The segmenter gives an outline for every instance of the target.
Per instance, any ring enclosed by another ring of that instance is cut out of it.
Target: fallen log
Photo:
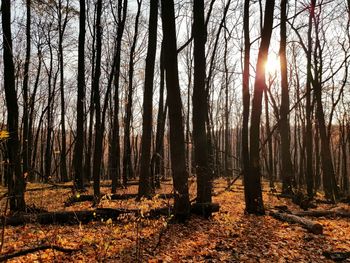
[[[282,213],[275,211],[270,211],[270,215],[279,220],[284,221],[290,223],[296,223],[301,225],[302,227],[315,234],[322,234],[323,230],[323,226],[320,223],[309,220],[310,219],[303,218],[293,214]]]
[[[133,214],[140,216],[142,212],[138,209],[122,209],[102,208],[98,208],[94,210],[74,211],[64,211],[50,212],[31,214],[27,214],[25,213],[7,217],[1,216],[0,219],[2,224],[7,225],[16,226],[30,223],[45,224],[43,225],[54,224],[66,224],[71,225],[83,223],[84,224],[94,221],[108,220],[109,219],[115,220],[122,214]],[[219,211],[219,205],[215,203],[196,203],[191,205],[191,212],[197,214],[203,215],[204,210],[204,216],[206,212],[211,211],[211,213]],[[152,209],[144,214],[143,217],[151,219],[158,218],[161,216],[171,216],[173,213],[173,207],[165,207],[161,208]]]
[[[66,253],[70,253],[75,252],[81,250],[79,249],[75,249],[65,248],[53,245],[44,245],[33,248],[25,249],[20,251],[8,254],[2,255],[0,257],[0,262],[8,260],[16,257],[23,256],[28,254],[33,253],[44,250],[51,249],[56,250],[60,252]]]
[[[191,213],[207,217],[211,215],[211,213],[218,212],[220,207],[218,203],[194,203],[192,204],[191,205]],[[155,219],[160,217],[161,216],[171,216],[173,213],[173,207],[171,206],[167,207],[152,209],[147,213],[145,217],[152,219]],[[210,215],[208,215],[208,212],[210,212]]]
[[[324,251],[322,254],[328,259],[330,259],[336,262],[341,262],[349,258],[350,258],[350,252],[338,252]]]
[[[68,198],[65,202],[65,206],[69,206],[73,204],[74,203],[88,201],[92,201],[94,200],[94,196],[92,195],[82,195],[78,194],[80,195],[75,195]],[[107,194],[102,196],[102,199],[113,200],[125,200],[129,199],[138,198],[138,194]],[[174,197],[174,195],[172,194],[158,194],[154,197],[162,199],[169,199]]]
[[[294,215],[302,217],[304,216],[317,217],[341,217],[350,218],[350,211],[341,209],[337,209],[339,210],[315,210],[303,211],[293,212]]]
[[[15,226],[21,225],[29,223],[48,224],[77,224],[82,223],[84,224],[93,221],[107,220],[111,218],[116,219],[119,215],[129,213],[137,213],[138,210],[112,209],[108,208],[99,208],[94,210],[76,211],[66,211],[50,212],[34,214],[21,214],[13,216],[7,217],[6,218],[2,216],[1,219],[2,224],[10,225]]]

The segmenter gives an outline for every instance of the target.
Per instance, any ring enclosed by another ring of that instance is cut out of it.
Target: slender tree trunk
[[[37,148],[37,140],[33,141],[33,135],[34,111],[35,101],[37,90],[39,86],[39,83],[42,65],[42,59],[41,48],[39,45],[38,49],[38,53],[37,55],[38,59],[38,63],[36,76],[33,91],[30,98],[30,103],[29,124],[28,145],[30,154],[28,157],[28,159],[30,155],[30,159],[31,165],[30,164],[31,169],[35,169],[35,160],[37,152],[36,150]],[[37,134],[40,130],[40,128],[44,114],[41,115],[37,129]],[[30,180],[34,176],[33,173],[30,173]]]
[[[314,15],[314,12],[316,0],[311,0],[310,13],[309,17],[308,38],[307,64],[307,71],[306,94],[306,109],[305,107],[306,115],[306,132],[305,136],[306,158],[306,175],[305,173],[307,188],[307,192],[309,197],[313,197],[314,193],[314,177],[312,164],[313,162],[312,150],[313,152],[312,137],[312,110],[311,95],[312,97],[311,90],[311,86],[312,74],[311,70],[312,64],[311,66],[312,43],[312,19]]]
[[[48,80],[48,96],[49,94],[47,105],[47,121],[46,144],[45,153],[44,176],[44,180],[47,181],[51,175],[52,152],[52,138],[53,128],[52,111],[55,92],[55,79],[53,71],[53,54],[51,42],[51,36],[49,31],[48,36],[48,41],[50,57],[49,68],[46,67],[47,74]],[[52,82],[54,78],[54,83],[52,83]]]
[[[227,31],[225,31],[224,34],[225,45],[224,52],[224,67],[225,71],[224,76],[225,101],[224,120],[225,125],[224,132],[224,173],[229,183],[229,180],[232,176],[232,172],[231,151],[230,126],[229,117],[230,112],[229,107],[229,93],[230,85],[229,81],[228,62],[228,42]],[[226,22],[225,25],[226,27]]]
[[[248,180],[249,174],[249,126],[248,128],[249,122],[250,94],[249,89],[249,80],[250,74],[249,70],[250,64],[250,48],[249,23],[249,12],[250,0],[245,0],[244,3],[243,32],[244,30],[244,44],[243,81],[242,89],[243,105],[243,111],[242,134],[242,160],[244,181]],[[245,199],[246,203],[249,201],[248,198],[249,193],[246,192],[247,188],[245,188]]]
[[[249,176],[247,176],[245,183],[245,188],[247,188],[246,205],[246,210],[248,213],[259,214],[265,214],[261,189],[261,178],[259,150],[260,123],[261,119],[262,103],[262,98],[263,92],[266,88],[265,77],[265,63],[267,59],[272,30],[274,6],[275,0],[266,0],[265,10],[264,25],[261,35],[261,42],[259,50],[256,71],[251,117],[250,136],[250,163]]]
[[[170,134],[170,144],[172,171],[173,177],[175,198],[174,203],[174,207],[175,219],[184,220],[189,216],[190,211],[190,207],[188,187],[188,175],[186,170],[185,155],[184,134],[182,114],[182,106],[178,74],[178,69],[176,47],[176,32],[175,23],[174,4],[173,0],[162,0],[162,18],[164,42],[164,64],[166,72],[166,81],[169,110]]]
[[[9,162],[7,171],[8,189],[10,204],[10,211],[23,211],[25,207],[24,193],[25,189],[25,183],[23,175],[21,171],[20,143],[18,133],[18,121],[19,117],[16,91],[15,84],[15,75],[12,50],[11,15],[11,0],[2,0],[1,4],[2,18],[3,42],[4,75],[4,83],[5,95],[7,110],[7,128],[10,135],[7,141],[7,149]]]
[[[132,111],[133,89],[134,63],[134,57],[138,36],[139,19],[140,17],[142,0],[137,0],[137,4],[138,8],[135,20],[135,30],[132,45],[130,50],[129,59],[129,63],[128,86],[128,93],[127,100],[125,117],[124,126],[124,144],[123,167],[123,185],[126,186],[128,179],[133,176],[133,172],[131,158],[130,132],[131,123],[132,117]]]
[[[79,24],[79,32],[78,55],[78,76],[77,83],[78,89],[77,102],[76,139],[75,144],[73,161],[74,169],[74,179],[75,187],[79,190],[84,190],[83,175],[83,160],[84,138],[84,112],[85,90],[85,23],[86,16],[85,5],[85,0],[79,0],[80,9]]]
[[[23,174],[30,177],[31,167],[30,168],[31,153],[31,149],[30,145],[31,141],[29,138],[31,126],[29,126],[29,101],[28,96],[29,92],[28,88],[29,82],[29,69],[31,54],[31,0],[27,0],[26,3],[26,56],[24,65],[23,80],[23,136],[22,134],[23,142],[22,154],[23,162]]]
[[[155,187],[160,188],[160,177],[165,176],[164,171],[164,141],[165,125],[167,109],[167,102],[164,107],[164,40],[161,47],[160,64],[160,81],[159,100],[158,107],[157,124],[156,143],[155,150],[152,157],[153,169],[153,174],[155,182]]]
[[[96,60],[94,76],[92,85],[94,90],[93,92],[94,96],[95,120],[95,142],[93,162],[93,179],[94,183],[93,186],[94,194],[94,198],[95,204],[99,202],[100,196],[100,177],[102,157],[103,148],[102,150],[103,134],[101,120],[101,115],[100,94],[99,85],[101,73],[101,64],[102,42],[102,28],[101,24],[102,4],[102,0],[97,0],[96,17],[95,27],[96,29]]]
[[[287,9],[287,0],[281,0],[281,9],[280,42],[280,48],[279,55],[280,53],[281,87],[281,95],[280,118],[279,126],[281,141],[281,151],[282,167],[281,171],[282,179],[282,193],[286,194],[290,194],[293,192],[292,187],[293,173],[291,157],[290,150],[290,136],[289,113],[289,99],[288,76],[287,68],[286,45],[286,31]]]
[[[145,82],[143,104],[143,124],[141,146],[141,162],[140,173],[139,186],[138,193],[139,197],[145,196],[149,196],[152,192],[152,188],[150,168],[151,145],[152,135],[152,113],[153,91],[153,87],[154,69],[156,52],[157,44],[157,31],[158,9],[158,0],[151,0],[149,23],[148,49],[147,53],[145,75]]]
[[[315,31],[316,35],[315,40],[314,61],[315,61],[313,66],[315,74],[312,83],[314,90],[315,99],[316,103],[316,117],[318,125],[321,144],[321,158],[323,181],[323,186],[326,197],[327,198],[333,201],[339,198],[338,188],[335,176],[334,167],[332,160],[332,152],[330,146],[330,136],[327,135],[327,128],[325,120],[325,116],[322,101],[322,49],[320,41],[319,34],[320,14],[316,15],[314,13],[312,17],[315,24]]]
[[[270,182],[270,188],[274,188],[274,175],[273,156],[273,149],[272,136],[270,136],[271,132],[270,125],[270,119],[268,101],[268,93],[266,89],[264,92],[265,113],[265,125],[266,130],[265,134],[267,138],[267,142],[266,161],[266,172],[268,173],[268,177]],[[270,86],[273,84],[269,85]]]
[[[345,196],[348,195],[349,191],[349,185],[348,172],[347,145],[347,133],[344,119],[342,120],[341,129],[341,144],[342,170],[341,168],[342,174],[342,191]]]
[[[110,171],[112,174],[112,193],[116,192],[117,185],[120,178],[120,149],[119,126],[119,89],[120,67],[120,59],[122,40],[125,24],[127,8],[127,0],[118,0],[118,24],[116,44],[115,64],[114,90],[114,96],[113,100],[114,104],[113,117],[111,154],[111,158]]]
[[[63,12],[62,0],[58,0],[58,7],[59,9],[58,14],[59,40],[58,47],[59,57],[60,79],[60,84],[61,106],[61,140],[60,163],[60,168],[61,180],[64,182],[68,181],[67,165],[66,154],[66,139],[65,116],[65,98],[64,93],[65,95],[64,84],[64,69],[63,38],[67,21],[67,12],[64,19],[62,16]]]
[[[195,163],[197,179],[197,203],[211,203],[212,180],[208,165],[208,149],[206,129],[206,120],[208,112],[206,90],[205,91],[206,65],[205,56],[206,30],[204,19],[204,0],[195,0],[193,6],[194,20],[194,24],[193,26],[195,29],[193,33],[194,39],[194,85],[192,102],[193,104],[193,133],[194,147]],[[205,216],[210,216],[210,211],[205,212]]]
[[[319,124],[315,123],[315,132],[314,139],[315,157],[315,163],[314,182],[314,186],[316,192],[320,187],[321,185],[321,168],[320,153],[320,149],[319,130],[318,125]]]

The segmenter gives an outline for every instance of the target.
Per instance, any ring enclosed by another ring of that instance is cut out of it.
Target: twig
[[[154,248],[153,248],[151,252],[154,253],[159,246],[160,246],[161,242],[161,240],[163,236],[168,229],[169,224],[167,223],[169,222],[166,222],[166,226],[163,228],[162,229],[159,234],[158,239],[158,241]]]
[[[13,253],[0,256],[0,262],[3,261],[4,261],[17,257],[26,255],[32,253],[48,249],[51,249],[56,250],[60,252],[66,253],[70,253],[75,252],[81,250],[79,249],[75,249],[65,248],[54,245],[43,245],[38,247],[26,249],[16,252]]]
[[[241,173],[237,175],[236,178],[234,178],[232,182],[225,188],[225,192],[226,191],[230,190],[231,186],[237,181],[242,174]]]

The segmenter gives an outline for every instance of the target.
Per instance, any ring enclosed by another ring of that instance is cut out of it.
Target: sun
[[[265,64],[265,69],[267,73],[271,74],[275,74],[280,68],[280,61],[278,57],[276,56],[269,56],[268,59]]]

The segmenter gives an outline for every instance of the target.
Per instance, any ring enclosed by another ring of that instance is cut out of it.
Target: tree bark
[[[280,49],[279,53],[280,57],[281,83],[281,95],[280,118],[279,126],[281,141],[281,153],[282,165],[281,169],[282,179],[282,193],[286,194],[290,194],[293,192],[292,187],[293,173],[290,150],[290,135],[289,112],[289,98],[288,75],[287,68],[286,45],[286,41],[287,37],[286,32],[287,8],[287,0],[281,0],[281,13],[280,36]]]
[[[27,0],[26,3],[26,56],[24,65],[23,80],[23,136],[22,134],[23,142],[22,150],[23,166],[23,174],[26,174],[26,176],[30,177],[30,173],[31,169],[30,166],[31,162],[31,140],[29,139],[31,126],[29,126],[29,114],[30,108],[28,95],[29,93],[28,85],[29,87],[29,69],[31,54],[31,0]]]
[[[63,17],[63,10],[65,7],[68,11],[68,6],[62,7],[62,0],[58,0],[58,18],[59,40],[58,47],[59,57],[60,79],[60,85],[61,107],[61,140],[60,163],[60,168],[61,180],[64,182],[68,181],[67,163],[66,156],[66,137],[65,110],[66,112],[65,105],[65,101],[64,78],[64,67],[63,40],[64,34],[68,19],[68,12],[69,11],[65,12],[65,17]]]
[[[138,38],[138,33],[139,21],[141,10],[142,0],[137,0],[137,12],[135,20],[135,30],[132,45],[130,50],[129,59],[128,87],[128,92],[127,99],[125,116],[124,125],[124,144],[123,167],[123,185],[126,186],[128,179],[133,176],[133,169],[131,159],[131,154],[130,133],[130,129],[132,117],[133,92],[134,88],[133,86],[134,66],[134,58],[136,46]]]
[[[312,221],[308,219],[303,218],[295,215],[284,213],[274,212],[270,212],[270,215],[274,217],[279,220],[291,223],[297,223],[301,225],[301,226],[305,228],[309,231],[315,234],[322,234],[323,230],[323,226],[317,222]]]
[[[264,26],[261,35],[261,42],[259,50],[256,71],[251,117],[250,136],[250,163],[249,176],[245,177],[246,199],[246,210],[248,213],[259,214],[265,214],[261,189],[261,176],[259,150],[260,123],[261,119],[262,103],[262,98],[263,92],[266,88],[265,77],[265,64],[267,59],[272,31],[274,6],[275,0],[266,0],[265,11]]]
[[[311,198],[314,194],[314,185],[313,162],[313,158],[312,153],[313,155],[312,132],[312,110],[313,105],[311,102],[311,88],[312,74],[311,70],[312,64],[311,66],[312,44],[312,20],[314,13],[315,6],[316,0],[311,0],[311,1],[308,30],[308,39],[307,62],[307,70],[306,93],[306,104],[305,108],[306,114],[306,126],[305,137],[306,159],[306,175],[305,173],[307,188],[307,193]]]
[[[83,166],[84,132],[84,113],[85,91],[85,22],[86,17],[85,4],[85,0],[79,0],[80,9],[79,24],[79,32],[78,55],[78,85],[77,83],[78,88],[77,103],[76,138],[73,163],[74,167],[74,179],[75,185],[78,190],[84,190],[83,175]]]
[[[118,11],[117,9],[118,17],[118,24],[116,44],[115,63],[114,91],[114,96],[113,100],[114,104],[113,116],[112,137],[110,159],[110,173],[112,181],[112,193],[116,193],[117,184],[120,183],[120,149],[119,126],[119,89],[120,67],[120,61],[122,40],[125,24],[127,9],[127,0],[118,0]]]
[[[145,82],[143,104],[143,118],[141,148],[141,164],[140,171],[139,186],[138,193],[139,197],[146,196],[150,196],[152,193],[152,188],[150,168],[151,168],[150,161],[151,151],[152,129],[152,113],[153,91],[153,87],[154,69],[156,52],[157,44],[157,31],[158,9],[158,0],[151,0],[149,22],[148,50],[147,53],[145,75]]]
[[[3,42],[4,78],[4,83],[5,95],[7,110],[7,128],[10,135],[7,141],[7,149],[9,162],[7,171],[8,189],[10,204],[10,211],[23,211],[25,208],[25,198],[24,200],[25,183],[23,175],[21,172],[20,143],[18,135],[18,121],[19,117],[16,91],[15,84],[15,75],[12,50],[11,15],[11,0],[2,0],[1,4],[2,18]]]
[[[194,146],[195,164],[197,179],[197,203],[211,203],[212,180],[208,165],[208,141],[206,131],[206,121],[208,112],[207,101],[207,95],[205,87],[206,71],[205,73],[206,62],[205,56],[206,30],[204,19],[204,0],[195,0],[193,7],[194,21],[193,28],[195,29],[193,33],[194,41],[194,85],[192,101],[193,105],[193,134]],[[208,210],[209,214],[204,216],[209,216],[212,212]]]
[[[158,105],[157,126],[156,141],[155,150],[152,157],[152,164],[153,174],[155,182],[154,182],[156,187],[160,188],[160,177],[164,175],[164,142],[165,124],[167,112],[167,102],[164,106],[164,40],[162,43],[160,59],[160,80],[159,101]]]
[[[102,10],[102,0],[97,0],[96,19],[95,25],[96,31],[96,60],[94,76],[93,81],[94,105],[95,111],[95,142],[93,162],[93,180],[94,182],[93,187],[95,199],[95,203],[98,203],[100,198],[100,174],[102,158],[102,154],[103,150],[102,148],[103,134],[101,120],[101,115],[100,94],[99,85],[101,73],[102,34],[101,18]]]
[[[250,68],[250,48],[251,42],[250,44],[249,27],[249,12],[250,0],[245,0],[244,3],[243,29],[244,33],[244,46],[243,79],[242,91],[243,107],[243,111],[242,116],[243,114],[242,129],[242,164],[243,168],[244,182],[248,180],[249,174],[249,120],[250,98],[249,85],[250,71],[249,66]],[[249,201],[248,197],[249,193],[245,191],[245,202],[248,203]],[[245,190],[249,190],[246,187]]]
[[[178,67],[177,58],[175,18],[174,9],[174,4],[173,0],[162,0],[162,19],[164,43],[164,64],[166,72],[166,82],[168,99],[170,130],[170,146],[172,170],[175,194],[174,207],[174,214],[177,219],[182,221],[189,217],[190,207],[188,187],[188,174],[186,170],[185,157],[185,150],[183,129],[182,106],[178,74]]]

